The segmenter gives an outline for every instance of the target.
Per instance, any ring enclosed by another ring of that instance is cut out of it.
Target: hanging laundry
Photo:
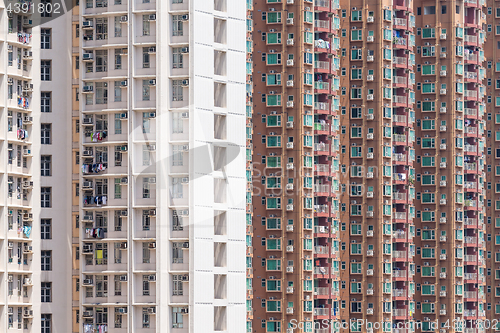
[[[29,238],[31,233],[31,226],[25,226],[23,227],[23,231],[25,235],[25,236]]]

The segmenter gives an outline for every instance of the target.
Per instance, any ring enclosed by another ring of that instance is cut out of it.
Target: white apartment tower
[[[80,332],[138,332],[244,332],[246,323],[245,295],[245,207],[246,182],[245,173],[246,5],[244,1],[210,0],[87,0],[80,3],[81,50],[80,83],[80,152],[81,162],[80,185],[80,253]]]
[[[68,222],[71,209],[70,143],[66,137],[70,133],[71,77],[68,72],[71,68],[70,29],[71,15],[65,15],[39,26],[33,18],[33,1],[6,1],[0,2],[0,108],[0,161],[0,332],[71,332],[71,226]],[[30,9],[25,13],[10,6],[21,3]]]

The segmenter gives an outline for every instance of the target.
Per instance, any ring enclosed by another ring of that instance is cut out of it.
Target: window
[[[149,36],[150,34],[150,26],[149,15],[143,15],[143,27],[142,35],[145,36]]]
[[[95,21],[96,25],[95,26],[95,30],[96,40],[107,40],[108,34],[108,18],[106,17],[102,17],[100,18],[96,18]]]
[[[143,80],[142,98],[143,101],[149,101],[150,99],[150,89],[149,80]]]
[[[150,294],[150,288],[149,275],[143,275],[142,292],[143,296],[149,296]]]
[[[145,214],[143,213],[147,211],[143,211],[142,220],[142,230],[145,231],[149,231],[151,226],[151,219],[148,212],[148,214]]]
[[[183,95],[182,80],[172,80],[172,100],[175,101],[183,101]]]
[[[183,189],[182,178],[180,177],[173,177],[172,180],[171,190],[171,194],[172,198],[183,198]]]
[[[150,68],[150,60],[149,47],[143,47],[142,64],[142,68]]]
[[[172,328],[183,328],[183,318],[182,308],[177,307],[173,307],[172,310]]]
[[[172,67],[175,68],[183,68],[183,55],[181,51],[183,49],[179,48],[172,48]]]
[[[40,3],[41,5],[42,3],[42,9],[37,9],[40,11],[41,17],[52,17],[53,6],[52,5],[51,0],[41,0]],[[43,333],[43,328],[42,331]]]
[[[51,155],[42,155],[41,158],[41,176],[51,176]]]
[[[51,124],[41,124],[41,144],[51,144]]]
[[[148,311],[148,308],[143,308],[142,315],[142,327],[145,328],[149,328],[150,326],[150,315]]]
[[[172,255],[173,255],[172,259],[172,263],[183,263],[183,243],[174,242],[172,245]]]
[[[51,219],[41,219],[41,226],[40,224],[41,232],[41,239],[44,240],[48,240],[52,239],[51,234]]]
[[[46,113],[51,112],[51,92],[41,92],[41,111],[42,113]]]
[[[108,83],[106,82],[95,82],[95,92],[96,104],[107,104],[108,98]]]
[[[172,156],[172,166],[183,166],[183,152],[184,150],[182,145],[173,145],[172,148],[173,149]]]
[[[172,115],[172,133],[183,133],[183,121],[182,114],[179,112],[173,112]]]
[[[51,206],[51,187],[42,187],[41,190],[41,207],[44,208],[50,208]]]
[[[122,94],[121,81],[115,81],[114,84],[114,102],[121,102],[122,100]]]
[[[51,314],[41,314],[41,333],[51,333]]]
[[[51,282],[42,282],[41,285],[41,302],[51,302]]]
[[[121,178],[115,178],[114,185],[114,199],[120,199],[122,198],[121,187]]]
[[[41,49],[51,49],[51,29],[41,29]]]
[[[96,72],[106,72],[107,70],[108,56],[108,51],[106,50],[96,50],[95,53],[95,64]]]
[[[145,263],[150,263],[151,254],[150,252],[149,243],[147,242],[143,242],[142,245],[142,262]]]
[[[51,255],[52,251],[44,250],[46,251],[41,251],[41,270],[44,271],[51,271]]]
[[[41,69],[40,67],[41,75],[41,80],[44,81],[50,81],[51,79],[51,60],[41,60]]]
[[[177,296],[182,296],[183,294],[183,275],[173,275],[172,278],[173,282],[172,295]]]
[[[122,29],[121,16],[115,16],[114,19],[114,37],[122,37]]]
[[[115,49],[115,70],[123,69],[122,68],[122,49]]]
[[[173,15],[172,18],[172,25],[173,23],[172,31],[172,35],[175,36],[183,36],[183,23],[182,16],[184,15]]]
[[[142,115],[142,133],[150,133],[150,113],[148,112],[143,112]]]

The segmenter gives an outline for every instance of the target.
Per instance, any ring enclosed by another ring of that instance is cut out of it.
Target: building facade
[[[109,332],[188,332],[243,331],[246,323],[245,253],[246,249],[246,198],[247,178],[245,170],[246,129],[246,3],[226,1],[104,1],[86,1],[80,9],[81,44],[80,91],[80,248],[80,332],[103,329]]]

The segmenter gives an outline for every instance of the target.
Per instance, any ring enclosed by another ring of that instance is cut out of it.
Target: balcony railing
[[[332,171],[332,167],[330,165],[326,164],[315,164],[314,167],[314,171],[317,172],[330,172]]]
[[[314,212],[317,213],[327,213],[327,214],[329,213],[329,209],[328,205],[315,205],[314,208]]]
[[[402,142],[406,142],[406,135],[397,134],[393,134],[393,141]]]
[[[476,153],[477,151],[477,146],[475,145],[464,145],[464,151],[467,152],[471,152]]]
[[[407,21],[406,19],[398,18],[394,18],[394,25],[401,26],[407,26]]]
[[[314,64],[314,68],[317,69],[321,69],[330,70],[331,67],[330,62],[324,61],[315,61]]]
[[[315,20],[314,23],[315,27],[319,28],[328,29],[329,29],[331,25],[330,26],[330,21],[326,20]]]
[[[464,278],[468,280],[473,280],[477,279],[477,273],[464,273]]]
[[[394,212],[393,214],[393,218],[396,219],[406,219],[406,213],[402,212]]]
[[[392,257],[395,258],[406,258],[407,256],[407,252],[405,251],[393,251],[392,253]]]
[[[321,131],[329,131],[331,127],[331,125],[327,123],[314,123],[314,130]]]
[[[468,35],[464,35],[464,41],[467,42],[473,43],[477,43],[477,39],[478,40],[477,36]],[[467,1],[463,1],[465,2],[469,2],[471,0],[465,0]]]
[[[478,57],[477,54],[465,54],[464,56],[464,60],[471,61],[477,61]]]
[[[477,183],[475,182],[465,182],[464,187],[466,189],[477,189]]]
[[[408,78],[406,77],[394,76],[393,79],[393,83],[398,84],[407,84],[408,80]]]
[[[477,218],[467,218],[464,220],[464,224],[467,225],[477,225]]]
[[[408,59],[405,57],[399,57],[395,56],[394,58],[393,56],[393,64],[404,65],[406,65],[408,63]]]
[[[472,262],[477,262],[477,256],[475,255],[465,255],[464,258],[465,261]]]
[[[404,193],[394,192],[393,195],[393,200],[406,200],[406,193]]]
[[[392,271],[392,275],[393,277],[402,278],[406,278],[406,271],[402,271],[394,270]]]
[[[393,121],[396,122],[402,123],[406,123],[407,118],[406,115],[393,115]]]
[[[314,311],[314,315],[317,316],[329,316],[332,311],[332,309],[330,308],[315,308]]]
[[[329,254],[329,247],[325,246],[315,246],[314,249],[314,253],[317,254]]]
[[[476,298],[477,296],[477,291],[464,291],[464,297],[467,298]]]
[[[406,46],[407,44],[407,40],[408,39],[404,38],[393,37],[393,44],[396,45]]]
[[[314,84],[314,88],[318,90],[329,90],[330,88],[330,84],[327,82],[315,82]]]
[[[319,151],[328,152],[330,151],[330,147],[329,144],[321,143],[314,143],[314,151]]]
[[[393,176],[393,180],[400,181],[406,181],[407,177],[406,178],[406,174],[400,173],[394,173]]]
[[[319,7],[331,8],[330,7],[330,1],[328,0],[315,0],[314,6]]]
[[[464,315],[465,316],[476,316],[477,312],[475,309],[471,310],[466,309],[466,311],[465,309],[463,313]]]
[[[399,297],[406,297],[407,295],[407,290],[405,289],[393,289],[392,294],[394,295],[392,296]]]
[[[318,184],[314,184],[313,188],[315,193],[329,193],[331,189],[331,185]]]
[[[394,155],[393,153],[393,161],[402,162],[406,162],[406,155],[404,154],[399,153],[395,153]]]
[[[476,79],[478,78],[478,74],[475,72],[464,72],[464,78],[467,79]]]
[[[464,205],[468,207],[477,207],[477,203],[476,200],[465,200]]]
[[[464,94],[466,97],[470,97],[477,98],[478,94],[476,90],[465,90]]]
[[[406,238],[406,232],[404,231],[394,231],[393,233],[393,237],[396,238],[403,239],[401,238]]]
[[[327,267],[314,267],[314,274],[325,275],[329,274],[329,268]]]
[[[406,309],[394,309],[393,312],[393,316],[407,316],[408,314],[408,310]]]
[[[475,163],[469,163],[465,162],[464,165],[464,169],[467,170],[472,171],[477,170],[477,164]]]
[[[328,103],[320,102],[315,102],[314,105],[314,109],[317,110],[329,110],[330,108]]]
[[[314,289],[314,293],[317,295],[330,295],[331,292],[333,295],[333,288],[329,287],[315,287]]]
[[[407,98],[404,96],[393,96],[393,102],[395,103],[399,103],[406,104],[407,102]]]
[[[473,243],[473,244],[477,243],[477,237],[467,236],[465,238],[465,243]]]

